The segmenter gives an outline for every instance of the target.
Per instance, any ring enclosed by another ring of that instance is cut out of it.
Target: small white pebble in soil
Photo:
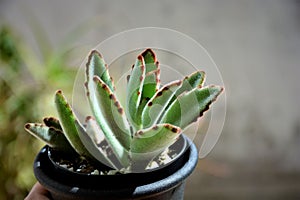
[[[161,157],[160,156],[159,163],[160,165],[164,165],[172,161],[172,159],[169,155],[165,154]]]
[[[172,159],[176,158],[178,154],[176,153],[175,153],[171,155]]]
[[[150,162],[146,169],[146,170],[153,169],[159,167],[158,163],[154,161]]]
[[[97,170],[93,170],[95,171],[91,172],[92,175],[99,175],[99,171]]]

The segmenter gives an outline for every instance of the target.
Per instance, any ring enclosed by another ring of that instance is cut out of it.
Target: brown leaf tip
[[[183,83],[182,82],[181,80],[177,82],[176,85],[179,86]]]
[[[88,60],[86,64],[86,73],[88,77],[88,72],[89,66],[93,56],[95,55],[101,57],[99,58],[103,58],[101,54],[96,50],[92,50],[89,55],[88,58]]]
[[[156,96],[158,97],[163,95],[161,94],[163,93],[161,90],[160,92],[158,92]],[[165,87],[164,90],[166,90]]]
[[[179,132],[179,129],[174,127],[170,130],[175,133]]]
[[[180,128],[178,128],[174,127],[169,124],[165,124],[165,128],[169,129],[170,130],[175,133],[179,133],[180,132]]]
[[[99,81],[99,77],[95,75],[93,78],[93,81]]]
[[[116,101],[116,98],[114,94],[110,94],[109,97],[111,99],[114,101]]]
[[[140,135],[142,135],[144,132],[141,130],[140,130],[135,134]]]
[[[157,67],[158,68],[160,63],[158,62],[160,61],[156,61],[155,64]]]
[[[123,109],[122,108],[118,108],[118,112],[121,114],[123,114]]]
[[[127,75],[126,80],[127,78],[127,82],[129,82],[130,76],[131,75]]]
[[[151,129],[156,130],[158,130],[158,126],[156,125]]]
[[[90,121],[88,120],[92,120],[95,119],[91,116],[87,116],[85,120],[85,122]]]
[[[152,106],[153,104],[154,103],[150,102],[149,101],[148,106]]]
[[[28,123],[26,123],[24,127],[26,128],[24,129],[28,129],[32,126]]]
[[[120,107],[120,105],[118,101],[115,101],[114,105],[117,107]]]
[[[105,84],[101,84],[101,87],[106,90],[107,90],[107,85]]]
[[[169,89],[169,87],[167,86],[163,88],[162,87],[162,91],[170,90]]]
[[[138,55],[137,59],[143,63],[143,59],[144,60],[142,55]]]
[[[151,48],[147,48],[144,52],[143,51],[141,55],[144,57],[148,54],[152,54],[151,55],[153,58],[155,62],[156,60],[156,55],[152,49]]]
[[[95,50],[92,50],[89,56],[89,61],[90,59],[93,55],[96,55],[100,57],[101,58],[103,58],[101,54],[100,55],[100,51],[99,53],[98,51],[94,49]]]

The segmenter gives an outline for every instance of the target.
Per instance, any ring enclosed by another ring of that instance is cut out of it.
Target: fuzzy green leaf
[[[218,86],[211,85],[206,87],[200,88],[196,88],[189,92],[183,94],[176,99],[170,106],[164,114],[160,122],[161,123],[169,123],[173,125],[177,126],[183,129],[203,115],[204,112],[208,110],[211,103],[219,96],[223,89],[222,87]]]
[[[168,147],[174,143],[180,135],[181,129],[172,125],[168,124],[159,124],[150,128],[138,131],[135,134],[132,141],[130,154],[131,158],[131,169],[135,171],[142,171],[146,168],[153,158],[157,156]]]
[[[145,71],[146,76],[143,84],[142,95],[142,99],[148,99],[152,98],[152,97],[159,88],[160,81],[159,76],[160,74],[159,63],[156,59],[155,53],[150,49],[146,49],[141,55],[143,56],[145,63],[146,69],[146,73]]]
[[[138,109],[136,117],[136,124],[140,125],[141,123],[142,125],[141,117],[145,106],[148,102],[153,96],[159,88],[160,82],[160,77],[159,79],[160,74],[159,63],[156,59],[155,53],[150,49],[146,49],[141,55],[143,56],[145,62],[146,70],[145,79],[143,85],[142,93],[140,102],[138,106]]]
[[[114,85],[112,79],[109,74],[107,65],[104,60],[102,56],[98,51],[94,50],[89,54],[88,61],[86,65],[86,75],[88,87],[90,90],[93,85],[93,78],[94,76],[98,76],[104,83],[106,83],[111,90],[114,91]],[[93,91],[89,91],[92,93],[93,93]]]
[[[142,98],[145,99],[149,99],[153,97],[153,96],[159,88],[160,82],[159,78],[160,70],[158,69],[147,73],[143,84],[142,94]]]
[[[203,86],[205,79],[205,72],[203,71],[198,71],[191,74],[183,79],[183,83],[181,87],[176,91],[175,96],[176,97],[177,97],[181,94],[187,91],[189,91],[197,87],[199,88],[203,87]]]
[[[88,61],[86,65],[86,81],[85,85],[86,91],[90,105],[91,108],[93,112],[97,109],[99,108],[98,103],[95,95],[96,91],[93,79],[95,75],[96,76],[97,76],[114,92],[114,88],[112,80],[109,74],[107,66],[104,61],[100,53],[95,50],[93,50],[90,54],[88,58]]]
[[[184,78],[181,87],[177,90],[175,94],[169,102],[167,108],[175,101],[177,97],[185,92],[190,91],[195,88],[197,87],[199,88],[203,87],[203,86],[205,79],[205,72],[203,71],[197,71]]]
[[[25,126],[25,130],[34,136],[38,138],[47,143],[50,147],[54,148],[59,149],[66,152],[74,151],[70,144],[63,133],[61,131],[51,127],[46,126],[46,125],[34,123],[27,123]]]
[[[130,148],[131,136],[130,127],[126,118],[124,111],[116,97],[109,88],[102,80],[95,76],[94,80],[96,91],[97,107],[94,108],[93,111],[95,118],[102,130],[105,135],[108,142],[113,148],[115,153],[122,163],[125,166],[129,164],[129,161],[127,156],[127,152]]]
[[[72,110],[70,106],[64,96],[62,92],[60,90],[56,92],[55,99],[55,103],[59,118],[63,131],[64,134],[73,148],[75,149],[78,154],[83,156],[87,158],[92,158],[92,157],[82,142],[79,136],[79,131],[81,131],[81,129],[78,130],[78,124],[79,124],[78,120]]]
[[[141,130],[135,133],[131,144],[131,152],[134,153],[149,153],[157,151],[164,149],[174,143],[179,136],[182,130],[178,127],[174,126],[170,124],[157,124],[159,125],[154,125],[154,126],[147,129]]]
[[[145,79],[142,93],[142,97],[140,103],[138,107],[137,115],[137,119],[136,120],[137,124],[142,124],[142,113],[146,105],[149,101],[152,98],[159,88],[159,82],[156,82],[159,71],[158,69],[157,71],[153,71],[148,74]]]
[[[127,116],[129,120],[134,127],[134,128],[138,130],[140,128],[140,124],[138,124],[137,114],[138,112],[138,108],[140,104],[142,91],[145,77],[145,71],[146,73],[144,59],[140,54],[137,59],[135,64],[132,70],[132,72],[128,82],[127,91],[127,98],[126,104],[127,102],[126,110]]]
[[[171,99],[174,95],[177,89],[181,87],[182,81],[175,81],[165,85],[160,89],[159,89],[153,97],[149,101],[145,107],[142,113],[142,123],[144,128],[147,128],[157,123],[157,121],[165,109]]]

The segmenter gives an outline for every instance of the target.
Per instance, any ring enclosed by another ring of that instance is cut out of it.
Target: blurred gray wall
[[[263,1],[257,0],[251,1],[241,0],[171,1],[73,1],[69,0],[53,1],[40,1],[28,0],[24,1],[8,0],[1,0],[0,5],[0,11],[1,23],[10,25],[37,50],[31,27],[32,18],[39,22],[46,32],[54,49],[79,23],[83,24],[91,21],[94,27],[80,39],[76,41],[76,45],[84,45],[92,47],[115,33],[136,27],[155,26],[174,29],[189,35],[206,48],[218,66],[222,74],[225,84],[227,96],[227,115],[224,130],[216,147],[212,153],[207,159],[216,162],[208,165],[213,167],[217,164],[222,170],[223,163],[231,174],[241,170],[250,169],[247,171],[270,171],[300,172],[300,110],[299,106],[300,98],[299,64],[300,58],[300,1],[292,0],[267,0]],[[206,184],[200,181],[201,177],[197,172],[192,178],[191,182]],[[300,189],[298,181],[296,188]],[[197,193],[188,198],[192,199]]]

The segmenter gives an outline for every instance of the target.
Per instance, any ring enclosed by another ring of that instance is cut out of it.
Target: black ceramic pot
[[[126,200],[130,199],[161,200],[178,200],[183,199],[185,179],[191,174],[197,164],[198,154],[196,147],[187,137],[183,136],[174,144],[176,145],[187,144],[187,149],[178,159],[165,167],[160,169],[145,173],[120,174],[116,175],[89,175],[74,173],[70,171],[60,168],[49,159],[49,151],[51,150],[47,145],[42,149],[37,156],[34,163],[34,173],[37,179],[43,186],[49,190],[54,200],[55,199],[62,199],[66,200],[71,199],[83,199],[92,200],[96,199],[101,200]]]

